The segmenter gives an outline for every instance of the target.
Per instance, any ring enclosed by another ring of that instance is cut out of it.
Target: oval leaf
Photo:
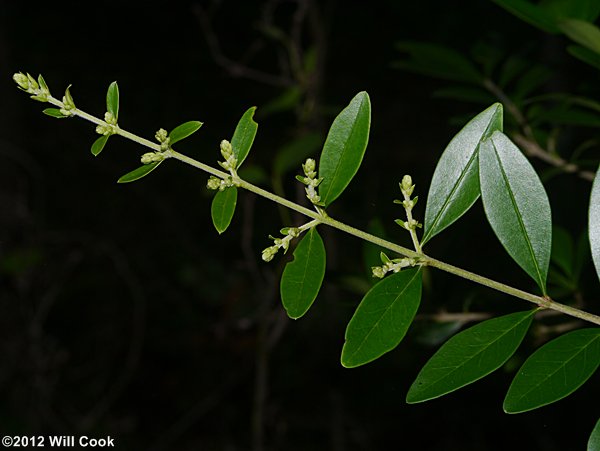
[[[289,317],[293,319],[299,318],[305,314],[312,305],[318,294],[325,274],[326,258],[325,248],[322,240],[316,229],[311,228],[297,246],[293,254],[295,259],[286,264],[281,280],[280,291],[283,305]]]
[[[479,156],[480,179],[481,191],[485,213],[491,226],[499,240],[512,258],[535,280],[544,294],[546,294],[546,282],[551,250],[552,235],[550,206],[546,192],[534,169],[526,158],[507,136],[497,130],[492,136],[482,144]]]
[[[172,130],[169,134],[169,144],[172,145],[179,141],[183,140],[197,131],[204,123],[197,121],[188,121],[178,126]]]
[[[407,403],[418,403],[442,396],[474,382],[488,375],[503,365],[515,352],[525,336],[531,324],[534,315],[537,310],[523,311],[488,320],[472,327],[450,338],[431,358],[422,369],[410,388],[406,399]]]
[[[91,153],[95,156],[96,156],[102,151],[106,144],[110,135],[103,135],[98,138],[93,144],[91,148]]]
[[[243,115],[239,121],[234,132],[231,142],[234,154],[237,160],[237,168],[241,165],[248,155],[255,138],[257,132],[258,124],[252,119],[256,110],[256,107],[250,107]]]
[[[43,110],[43,113],[49,116],[56,118],[66,118],[70,116],[63,115],[60,111],[60,109],[54,108],[47,108]]]
[[[596,174],[592,189],[589,210],[589,222],[588,227],[590,244],[594,263],[599,278],[600,280],[600,167],[596,173]]]
[[[211,207],[211,215],[214,226],[220,235],[229,227],[234,214],[237,202],[237,188],[234,186],[226,188],[224,191],[217,191],[217,192],[213,199]]]
[[[324,178],[319,187],[319,194],[325,206],[330,205],[346,188],[360,167],[368,142],[371,117],[371,109],[369,95],[365,92],[360,92],[352,99],[350,103],[334,120],[327,136],[319,161],[319,177]]]
[[[589,439],[587,446],[587,451],[600,451],[600,419],[599,419],[594,428]]]
[[[163,162],[161,161],[144,165],[126,174],[118,179],[117,183],[127,183],[135,181],[145,176],[151,172]]]
[[[413,320],[420,303],[422,282],[420,268],[413,268],[404,270],[386,277],[369,291],[362,300],[346,329],[345,342],[342,351],[341,362],[343,366],[350,368],[365,364],[376,359],[385,353],[395,348],[405,335]]]
[[[451,141],[442,154],[435,170],[428,195],[426,207],[422,244],[426,243],[430,238],[439,233],[459,218],[473,205],[480,195],[478,157],[480,143],[491,135],[495,130],[502,130],[503,120],[503,109],[501,104],[496,103],[479,114],[468,123]]]
[[[118,86],[116,80],[109,85],[106,98],[107,111],[112,114],[115,119],[118,119],[119,109],[119,91]]]
[[[591,50],[597,54],[600,54],[600,29],[592,23],[583,20],[573,19],[566,19],[558,23],[558,26],[561,30],[564,33],[571,39],[577,43]]]
[[[600,363],[600,328],[588,328],[574,331],[559,337],[545,344],[526,360],[511,384],[505,399],[503,408],[506,413],[519,413],[535,409],[562,399],[578,389],[596,370]]]

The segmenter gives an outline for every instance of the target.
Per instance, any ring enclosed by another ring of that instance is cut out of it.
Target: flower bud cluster
[[[31,98],[42,102],[47,102],[51,96],[49,89],[41,75],[38,76],[37,82],[34,77],[27,73],[27,74],[20,72],[13,75],[13,80],[16,82],[20,89],[32,95]]]
[[[234,175],[236,170],[237,164],[237,159],[235,156],[232,146],[230,142],[226,140],[222,140],[220,144],[220,148],[221,154],[225,160],[224,162],[218,162],[219,165]]]
[[[59,112],[66,116],[74,116],[76,108],[74,101],[70,93],[70,85],[65,89],[65,94],[62,99],[63,105],[62,109],[61,107]]]
[[[161,152],[150,152],[142,155],[141,159],[141,163],[144,164],[151,164],[151,163],[163,161],[165,159],[165,155]]]
[[[288,250],[290,245],[291,240],[299,236],[300,234],[300,228],[285,228],[280,231],[285,236],[281,238],[276,238],[272,236],[268,236],[274,241],[274,245],[267,248],[262,251],[262,259],[266,262],[271,261],[278,252],[282,248],[285,254]]]
[[[415,188],[410,175],[405,175],[399,185],[403,196],[404,200],[394,200],[394,203],[403,205],[407,215],[407,222],[399,219],[395,220],[396,223],[408,231],[414,231],[418,228],[422,228],[422,224],[420,223],[412,217],[412,210],[417,203],[418,199],[418,195],[411,199],[411,196]]]
[[[319,206],[323,206],[321,199],[317,192],[318,185],[322,182],[323,178],[317,178],[316,163],[314,159],[309,158],[302,166],[305,176],[296,176],[297,180],[306,185],[305,191],[308,199],[315,205]]]
[[[414,258],[407,258],[391,259],[383,252],[380,254],[383,265],[379,266],[372,267],[372,272],[373,276],[379,278],[383,278],[388,272],[392,272],[396,273],[402,270],[403,268],[415,266],[417,262]]]
[[[159,142],[161,146],[161,149],[164,153],[164,151],[168,150],[170,143],[170,139],[166,130],[162,128],[160,128],[156,133],[155,135],[155,139]]]
[[[231,176],[229,176],[224,179],[219,178],[211,175],[207,183],[207,188],[211,190],[216,190],[223,191],[229,187],[236,186]]]

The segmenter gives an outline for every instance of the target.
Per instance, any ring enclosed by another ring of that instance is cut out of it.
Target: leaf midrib
[[[416,277],[420,274],[420,270],[417,270],[402,290],[396,297],[393,302],[390,303],[383,313],[376,322],[371,328],[371,329],[365,336],[358,347],[349,357],[350,360],[352,358],[361,350],[365,343],[373,332],[377,328],[383,317],[387,315],[389,311],[402,296],[406,290],[410,287]]]
[[[459,177],[452,189],[435,218],[430,228],[422,239],[423,246],[432,236],[432,231],[434,231],[437,224],[441,219],[449,203],[455,192],[461,184],[462,181],[466,175],[475,158],[478,154],[482,139],[489,136],[489,131],[497,111],[497,109],[492,115],[487,125],[485,130],[482,134],[476,147]]]
[[[304,269],[301,280],[300,284],[299,295],[296,300],[296,305],[303,299],[306,275],[308,271],[308,267],[310,266],[310,257],[313,244],[314,237],[312,229],[307,235],[308,240],[309,239],[306,262],[303,269]]]
[[[323,197],[323,202],[328,205],[330,201],[328,198],[331,191],[332,190],[340,168],[342,159],[346,152],[348,147],[348,143],[357,131],[353,125],[360,114],[365,100],[361,98],[360,104],[358,106],[356,115],[352,118],[350,134],[348,136],[344,141],[343,148],[340,154],[340,156],[335,166],[335,169],[327,190],[327,191]]]
[[[485,348],[480,350],[461,365],[453,367],[453,370],[439,378],[434,382],[428,385],[429,388],[433,387],[439,383],[442,380],[449,377],[456,372],[459,368],[463,367],[477,357],[491,346],[496,343],[500,340],[510,332],[511,332],[525,321],[530,319],[533,312],[532,312],[517,323],[507,330],[493,341],[489,343]],[[489,371],[481,376],[475,379],[476,380],[480,379],[490,373]],[[468,382],[452,390],[453,391],[457,389],[461,388],[468,384]]]
[[[528,390],[509,404],[517,404],[521,402],[521,400],[536,390],[559,371],[566,367],[569,363],[583,352],[592,345],[595,341],[600,339],[600,334],[586,344],[580,347],[579,351],[573,354],[568,360],[564,361],[562,365],[558,366],[552,373],[548,374],[544,378],[537,379],[538,383],[534,385]]]
[[[494,152],[500,168],[501,174],[514,209],[522,232],[528,247],[529,252],[532,258],[535,270],[538,276],[538,283],[542,291],[543,295],[546,295],[546,289],[544,281],[541,275],[540,268],[530,239],[517,203],[500,157],[497,151],[493,138],[491,141]]]

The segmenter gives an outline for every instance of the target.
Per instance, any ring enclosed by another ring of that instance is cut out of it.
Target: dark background
[[[259,253],[286,223],[276,205],[242,192],[231,228],[219,237],[212,227],[205,175],[172,160],[138,183],[117,186],[116,178],[138,165],[143,148],[113,136],[101,156],[93,158],[88,149],[96,136],[91,125],[81,120],[55,120],[40,114],[42,107],[17,90],[10,77],[15,72],[43,73],[55,97],[69,84],[77,107],[102,117],[106,86],[116,78],[121,92],[120,126],[149,139],[160,126],[169,129],[192,118],[205,122],[198,134],[177,146],[179,151],[215,166],[220,139],[230,138],[239,117],[249,106],[258,105],[259,132],[246,166],[262,167],[269,178],[277,149],[308,132],[325,132],[337,112],[359,91],[368,90],[374,110],[370,144],[360,172],[329,214],[362,229],[378,216],[392,240],[409,245],[408,235],[392,223],[402,214],[394,204],[402,174],[411,173],[422,201],[415,213],[422,218],[426,191],[439,155],[458,128],[449,118],[479,112],[469,105],[434,99],[430,95],[440,82],[392,68],[400,56],[393,43],[408,39],[442,43],[466,52],[474,40],[490,37],[498,44],[556,68],[554,83],[571,89],[598,75],[564,53],[564,41],[533,29],[490,2],[462,0],[458,2],[345,1],[308,3],[311,14],[300,40],[306,48],[315,42],[323,53],[310,91],[308,113],[289,111],[261,115],[261,108],[283,92],[282,84],[260,79],[266,73],[281,76],[281,47],[258,29],[266,5],[275,5],[272,23],[289,32],[298,3],[229,0],[220,2],[0,2],[0,274],[0,433],[15,435],[65,434],[114,437],[118,449],[143,450],[509,450],[582,450],[598,415],[599,386],[592,380],[570,398],[533,412],[509,416],[501,408],[514,369],[506,368],[461,391],[424,404],[406,405],[403,398],[420,367],[436,349],[420,340],[418,320],[401,346],[370,365],[348,371],[339,362],[345,327],[370,280],[364,268],[361,242],[337,232],[322,230],[328,251],[328,271],[323,289],[311,311],[299,321],[287,320],[278,302],[278,277],[287,257],[263,264]],[[493,238],[479,204],[427,249],[433,256],[534,292],[535,288]],[[527,308],[524,303],[437,272],[428,274],[422,312],[471,310],[498,313]],[[589,182],[562,175],[547,185],[555,222],[578,234],[584,229]],[[293,176],[299,169],[285,174],[284,187],[289,197],[304,202]],[[218,60],[207,44],[207,36],[218,41],[229,63]],[[530,336],[516,358],[517,365],[540,343]],[[597,283],[588,264],[588,296],[598,301]],[[242,57],[258,41],[258,52],[246,61]],[[212,34],[202,27],[202,17],[209,17]],[[259,81],[246,68],[260,71]]]

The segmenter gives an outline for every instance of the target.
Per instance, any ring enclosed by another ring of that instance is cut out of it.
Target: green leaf
[[[600,277],[600,167],[596,173],[595,179],[593,184],[589,209],[589,221],[588,226],[590,245],[592,253],[592,257],[599,279]]]
[[[563,335],[545,344],[526,360],[511,384],[505,399],[503,408],[506,413],[519,413],[529,411],[557,401],[567,396],[579,388],[596,370],[600,364],[600,328],[588,328],[574,331]]]
[[[501,103],[496,103],[479,114],[468,123],[464,127],[450,142],[441,156],[434,173],[428,195],[426,207],[424,227],[423,244],[450,225],[464,214],[480,196],[478,157],[481,142],[497,130],[502,130],[502,119],[503,109]]]
[[[368,142],[371,117],[371,106],[368,94],[364,91],[357,94],[345,109],[336,117],[331,126],[320,157],[319,166],[319,177],[324,178],[319,187],[319,193],[325,206],[330,205],[346,188],[360,167]]]
[[[91,153],[95,156],[96,156],[102,151],[106,144],[110,135],[102,135],[93,142],[91,149]]]
[[[43,77],[42,74],[39,74],[38,77],[38,83],[41,88],[46,91],[49,92],[49,90],[48,86]]]
[[[587,445],[587,451],[600,451],[600,419],[599,419],[596,424],[592,432]]]
[[[237,202],[237,188],[234,186],[226,188],[224,191],[217,191],[217,192],[213,199],[211,207],[211,215],[214,227],[220,235],[229,227],[234,214]]]
[[[522,20],[546,32],[554,34],[559,32],[554,15],[550,12],[526,0],[493,0],[494,2]]]
[[[570,0],[541,0],[539,3],[544,9],[552,14],[557,18],[569,18],[586,20],[591,22],[595,21],[600,13],[600,3],[596,0],[578,0],[574,1]]]
[[[66,118],[70,116],[63,115],[60,111],[60,109],[54,108],[47,108],[43,110],[43,113],[49,116],[56,118]]]
[[[202,127],[203,123],[198,121],[188,121],[174,128],[169,134],[169,144],[172,145],[179,141],[183,140],[194,133]]]
[[[341,362],[344,367],[350,368],[359,366],[372,361],[396,347],[405,335],[413,320],[420,303],[422,282],[420,268],[414,268],[401,271],[385,278],[371,289],[365,296],[358,307],[347,327],[345,335],[345,341],[342,351]]]
[[[584,47],[573,45],[575,46],[568,46],[567,50],[571,55],[592,66],[599,70],[600,70],[600,55]]]
[[[575,19],[568,19],[560,22],[558,25],[561,31],[567,35],[572,40],[597,54],[600,54],[600,29],[592,23],[586,21]]]
[[[115,119],[118,119],[119,109],[119,91],[118,86],[116,80],[109,85],[106,98],[107,111],[112,114]]]
[[[312,305],[318,294],[325,274],[326,258],[326,251],[322,240],[315,228],[311,228],[302,239],[293,253],[294,259],[286,264],[281,280],[280,292],[283,305],[289,317],[293,319],[297,319],[304,315]]]
[[[470,60],[452,48],[436,44],[421,42],[412,42],[404,41],[396,44],[397,48],[402,51],[408,53],[410,60],[395,63],[396,67],[418,73],[423,74],[437,78],[469,83],[480,84],[484,78],[481,73]]]
[[[523,311],[491,319],[474,326],[450,338],[431,358],[422,369],[410,388],[406,399],[407,403],[418,403],[442,396],[474,382],[488,375],[503,365],[515,352],[525,336],[531,324],[534,315],[537,310]]]
[[[135,181],[145,176],[151,172],[164,161],[159,161],[148,164],[142,166],[124,175],[118,179],[117,183],[127,183]]]
[[[252,119],[256,110],[256,107],[250,107],[243,115],[239,121],[234,132],[231,142],[234,154],[237,160],[237,168],[241,165],[248,155],[255,138],[257,132],[258,124]]]
[[[508,253],[536,282],[544,294],[546,294],[546,282],[551,250],[552,235],[550,206],[546,192],[537,174],[527,159],[505,134],[497,131],[487,140],[483,142],[479,155],[479,167],[481,192],[485,213],[494,232]]]

